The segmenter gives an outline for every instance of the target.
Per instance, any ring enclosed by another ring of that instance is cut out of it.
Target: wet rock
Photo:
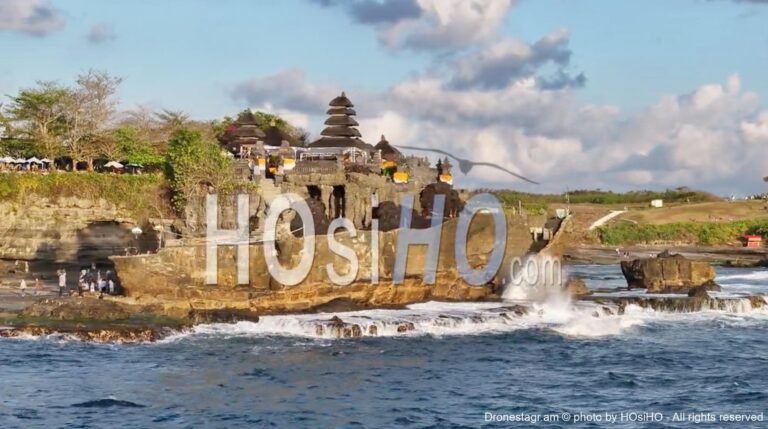
[[[399,324],[397,327],[397,332],[399,333],[403,333],[416,330],[415,329],[415,325],[411,322],[406,322]]]
[[[714,269],[708,262],[690,260],[680,255],[672,255],[666,254],[662,253],[656,258],[639,259],[621,262],[621,269],[630,289],[637,288],[646,288],[648,293],[687,293],[696,286],[707,285],[708,290],[720,290],[714,282],[716,274]]]
[[[166,328],[138,327],[91,328],[59,328],[36,326],[26,326],[16,328],[0,330],[0,337],[6,337],[45,336],[56,335],[75,340],[99,343],[118,343],[122,344],[131,343],[140,343],[153,342],[162,339],[176,331]]]
[[[317,335],[322,336],[328,335],[340,338],[353,338],[362,336],[362,328],[357,324],[353,324],[345,322],[337,316],[334,316],[323,324],[317,325],[315,329]]]
[[[709,299],[710,297],[707,291],[707,290],[706,286],[702,285],[703,286],[698,286],[693,288],[688,292],[688,296],[694,298],[698,298]]]
[[[578,297],[579,296],[583,296],[591,294],[592,292],[586,285],[586,283],[582,279],[575,277],[571,277],[565,282],[564,289],[569,295]]]
[[[132,310],[125,306],[112,301],[89,298],[67,298],[63,299],[47,299],[39,301],[25,308],[21,313],[21,317],[45,318],[59,320],[87,320],[110,321],[126,319],[131,316]]]
[[[522,305],[513,305],[511,306],[500,307],[498,310],[505,312],[510,312],[516,315],[517,316],[523,316],[529,313],[529,308]]]
[[[227,309],[215,309],[213,310],[191,310],[188,317],[191,322],[195,324],[206,323],[235,323],[241,321],[259,322],[259,316],[256,314],[247,310]]]
[[[375,325],[370,325],[368,329],[368,334],[372,336],[374,336],[378,335],[378,327]]]

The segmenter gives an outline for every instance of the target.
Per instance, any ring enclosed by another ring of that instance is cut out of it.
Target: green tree
[[[138,164],[147,165],[151,164],[156,165],[165,163],[165,158],[158,150],[157,146],[145,138],[142,130],[135,126],[129,125],[123,125],[114,130],[113,135],[113,139],[120,150],[121,156],[129,162]]]
[[[167,156],[167,168],[166,173],[173,192],[173,203],[177,210],[183,211],[189,201],[202,194],[208,189],[216,191],[225,191],[234,181],[231,157],[224,153],[216,142],[203,138],[199,132],[182,129],[176,131],[169,142]]]
[[[56,82],[41,82],[37,83],[36,87],[21,90],[16,96],[9,96],[11,102],[4,110],[4,122],[7,134],[14,136],[20,141],[26,140],[34,143],[39,154],[45,157],[53,159],[61,154],[63,147],[63,138],[65,130],[66,106],[66,100],[71,94],[70,90]]]

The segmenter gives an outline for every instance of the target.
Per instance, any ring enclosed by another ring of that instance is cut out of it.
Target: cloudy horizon
[[[466,177],[457,177],[458,187],[506,187],[535,192],[561,192],[567,189],[659,189],[687,186],[726,195],[762,192],[768,169],[768,81],[764,75],[768,62],[768,2],[761,0],[608,1],[517,0],[293,0],[267,5],[238,0],[215,2],[192,0],[95,2],[87,0],[0,0],[0,47],[7,53],[0,67],[0,94],[11,94],[40,80],[67,80],[92,67],[126,78],[119,93],[124,111],[141,106],[185,110],[199,120],[229,116],[246,107],[278,113],[317,137],[328,101],[344,90],[356,105],[364,139],[374,144],[383,133],[395,145],[439,148],[468,159],[496,163],[542,183],[538,186],[521,182],[495,169],[476,168]]]

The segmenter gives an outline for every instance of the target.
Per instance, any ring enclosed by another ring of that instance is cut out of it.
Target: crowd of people
[[[114,295],[117,293],[117,282],[115,274],[112,270],[107,270],[103,275],[101,270],[97,268],[95,262],[91,267],[83,268],[80,271],[77,283],[74,289],[68,287],[67,282],[67,273],[65,269],[61,268],[57,270],[59,293],[59,297],[74,295],[83,296],[84,293],[97,294],[101,296],[105,294]]]

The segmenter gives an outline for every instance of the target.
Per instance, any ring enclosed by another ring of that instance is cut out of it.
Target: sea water
[[[511,317],[510,303],[422,303],[403,310],[379,310],[333,314],[362,327],[364,335],[375,325],[377,335],[341,340],[316,334],[316,322],[330,319],[332,314],[264,317],[257,323],[203,325],[153,344],[115,345],[89,344],[58,336],[0,340],[0,428],[67,427],[212,427],[216,428],[289,427],[325,428],[444,427],[766,427],[768,422],[707,422],[705,416],[757,416],[768,411],[768,311],[737,305],[730,311],[710,311],[684,314],[655,312],[630,305],[622,316],[596,305],[558,297],[530,304],[529,314]],[[720,269],[721,296],[768,293],[768,270]],[[568,269],[587,279],[590,287],[620,287],[623,281],[617,267],[581,266]],[[404,322],[413,324],[414,329],[404,333],[396,331]],[[596,416],[617,418],[617,422],[595,421]],[[558,416],[559,421],[543,422],[543,416]]]

